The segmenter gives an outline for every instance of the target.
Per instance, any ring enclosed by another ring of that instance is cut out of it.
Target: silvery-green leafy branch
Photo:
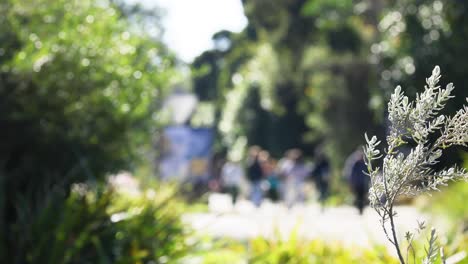
[[[427,78],[424,91],[416,95],[416,99],[412,101],[403,93],[401,87],[397,86],[388,103],[388,118],[390,122],[389,132],[386,139],[388,147],[383,154],[379,148],[381,142],[374,136],[370,138],[366,135],[367,144],[364,148],[368,173],[371,179],[371,187],[369,191],[370,204],[380,216],[383,229],[389,240],[396,248],[400,262],[405,264],[397,237],[394,222],[395,213],[394,208],[395,201],[399,195],[414,196],[429,191],[436,190],[450,181],[468,179],[468,174],[465,170],[456,166],[440,171],[434,171],[432,166],[438,163],[445,149],[452,146],[468,146],[468,106],[464,106],[452,116],[446,116],[439,113],[453,96],[454,85],[450,82],[444,89],[439,85],[440,77],[440,69],[437,65],[433,70],[431,76]],[[431,236],[428,254],[423,263],[430,263],[434,259],[435,237],[435,230]],[[407,153],[401,152],[402,147],[410,143],[416,145]],[[381,163],[381,168],[374,165],[377,161]]]

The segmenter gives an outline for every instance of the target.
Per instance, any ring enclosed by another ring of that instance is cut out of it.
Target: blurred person
[[[286,200],[286,191],[290,185],[288,184],[287,179],[290,171],[293,166],[293,162],[294,163],[292,159],[291,150],[287,150],[284,154],[283,158],[280,159],[277,165],[277,173],[279,177],[281,182],[282,182],[280,190],[280,196],[282,200]]]
[[[319,192],[319,201],[323,208],[325,201],[328,196],[329,191],[330,171],[330,166],[329,161],[321,149],[316,152],[315,159],[315,165],[311,173],[317,189]]]
[[[240,187],[242,183],[244,176],[244,172],[241,164],[237,161],[232,160],[228,160],[223,166],[221,172],[221,179],[223,187],[224,192],[230,194],[232,198],[232,203],[234,206],[236,202],[240,191]]]
[[[279,160],[277,171],[278,169],[278,174],[280,177],[282,183],[281,188],[281,194],[282,200],[286,202],[291,200],[291,197],[295,196],[294,195],[294,183],[291,177],[290,178],[290,173],[294,165],[293,154],[293,150],[291,149],[286,151],[283,158]]]
[[[260,156],[260,160],[262,168],[264,178],[265,178],[264,182],[264,186],[265,196],[271,200],[271,201],[276,202],[279,200],[280,194],[279,187],[280,189],[280,182],[278,174],[276,168],[276,161],[270,156],[268,152],[264,151]]]
[[[208,183],[208,189],[212,191],[217,192],[221,191],[221,175],[222,169],[224,165],[226,162],[226,155],[225,151],[219,151],[221,152],[217,152],[212,156],[211,163],[212,164],[210,168],[211,170],[211,178]]]
[[[253,146],[249,148],[248,152],[247,163],[246,161],[247,179],[249,180],[251,188],[250,198],[252,202],[253,202],[255,206],[259,207],[262,201],[263,197],[261,185],[261,182],[263,178],[263,173],[260,162],[259,157],[261,150],[261,148],[257,146]]]
[[[303,190],[304,186],[304,182],[309,175],[310,171],[305,164],[303,158],[302,151],[298,149],[293,149],[287,152],[286,157],[281,166],[280,171],[284,178],[284,196],[285,202],[288,208],[292,208],[296,203],[305,201],[305,195]]]
[[[367,170],[364,159],[364,155],[363,151],[361,147],[360,147],[352,153],[345,162],[344,175],[348,181],[351,191],[355,198],[355,205],[359,211],[361,215],[367,202],[367,198],[370,180],[369,176],[365,174]]]

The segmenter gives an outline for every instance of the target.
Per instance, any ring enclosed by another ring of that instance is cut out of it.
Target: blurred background
[[[468,96],[465,79],[468,74],[468,2],[444,0],[224,0],[1,0],[0,6],[0,263],[386,263],[398,263],[366,199],[368,182],[362,172],[362,148],[365,132],[383,139],[387,132],[387,101],[397,84],[412,98],[420,91],[435,65],[442,67],[442,84],[454,82],[455,96],[446,107],[446,113],[453,113],[462,106]],[[458,263],[468,263],[468,184],[455,183],[430,197],[400,199],[402,232],[415,227],[417,219],[424,219],[442,228],[441,241],[449,255],[458,256]],[[463,167],[468,161],[465,148],[447,150],[439,168],[455,163]],[[415,254],[423,254],[423,238]]]

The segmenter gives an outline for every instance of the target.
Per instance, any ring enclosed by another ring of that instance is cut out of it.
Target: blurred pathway
[[[366,208],[364,215],[359,215],[357,209],[349,206],[327,207],[323,212],[318,204],[313,204],[297,206],[289,210],[282,205],[266,202],[259,208],[255,208],[250,202],[243,200],[239,201],[235,208],[231,206],[229,197],[218,194],[212,194],[209,200],[210,212],[186,214],[183,219],[197,231],[217,237],[227,237],[242,240],[258,236],[271,237],[287,237],[292,231],[296,230],[299,236],[306,239],[319,239],[329,241],[338,241],[346,245],[368,246],[377,244],[390,246],[381,228],[378,216],[372,208]],[[396,222],[400,235],[407,231],[413,231],[417,224],[416,220],[423,221],[429,219],[414,208],[409,206],[400,206],[395,209],[399,213]]]

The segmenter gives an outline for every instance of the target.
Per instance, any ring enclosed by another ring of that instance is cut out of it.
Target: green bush
[[[282,264],[288,263],[300,264],[331,263],[335,264],[344,263],[373,263],[397,263],[397,260],[389,255],[384,248],[374,248],[370,249],[354,248],[347,248],[339,244],[327,243],[317,240],[309,242],[302,241],[293,234],[287,241],[275,240],[268,240],[261,238],[256,239],[250,242],[250,250],[249,263]]]
[[[442,190],[442,192],[435,194],[429,198],[424,206],[426,210],[447,218],[453,225],[464,224],[468,226],[468,207],[467,203],[468,197],[468,183],[460,182],[448,187]]]
[[[468,207],[466,202],[468,199],[468,183],[459,182],[442,189],[441,193],[436,193],[430,197],[424,197],[418,200],[422,209],[434,215],[439,219],[445,221],[445,224],[448,224],[449,233],[443,241],[442,245],[446,256],[449,257],[462,251],[468,252]],[[419,255],[423,255],[423,247],[419,245]],[[466,258],[458,264],[468,264],[468,258]]]
[[[452,257],[456,257],[468,253],[468,233],[464,232],[461,230],[452,230],[447,236],[440,239],[437,244],[438,250],[443,250],[444,257],[448,263],[468,264],[468,259],[466,256],[456,262],[449,259]],[[428,241],[422,238],[425,237],[429,237],[428,232],[423,232],[420,234],[420,238],[413,242],[412,244],[414,251],[410,248],[408,251],[408,259],[407,263],[418,263],[412,261],[415,259],[423,259],[427,255],[426,251],[428,247]],[[436,256],[433,263],[436,264],[443,264],[440,256]],[[407,243],[403,242],[406,250]]]
[[[465,229],[464,235],[458,232],[456,232],[450,236],[448,240],[446,245],[444,245],[444,249],[445,253],[448,257],[452,256],[463,251],[463,252],[468,253],[468,233]],[[468,257],[465,257],[462,261],[458,262],[458,264],[468,264]]]
[[[138,194],[129,194],[106,187],[98,187],[92,188],[88,185],[81,184],[74,185],[67,199],[60,199],[61,194],[57,193],[49,195],[41,209],[36,212],[30,212],[28,204],[20,205],[18,209],[22,216],[13,231],[17,239],[15,252],[10,252],[10,258],[8,263],[146,263],[150,261],[157,263],[170,263],[181,256],[185,255],[188,248],[185,242],[186,236],[180,217],[183,207],[174,197],[173,192],[148,190]]]
[[[132,168],[142,156],[138,151],[151,140],[156,121],[152,118],[157,104],[173,76],[173,59],[159,39],[142,32],[137,32],[134,23],[111,0],[93,1],[42,0],[32,1],[6,0],[0,2],[0,94],[0,139],[0,170],[2,174],[0,185],[0,198],[3,202],[0,209],[0,215],[2,222],[0,238],[7,238],[7,244],[14,243],[15,237],[8,231],[19,216],[14,203],[21,198],[32,204],[40,194],[56,184],[68,185],[75,182],[102,178],[109,173]]]
[[[194,243],[191,253],[180,260],[180,263],[185,264],[192,263],[215,264],[219,263],[240,264],[246,263],[246,259],[247,245],[243,242],[238,241],[225,238],[215,238],[198,234],[193,239]]]
[[[120,1],[103,0],[99,1],[37,0],[33,1],[3,0],[0,4],[0,139],[0,263],[5,252],[15,251],[18,238],[12,231],[21,217],[16,203],[21,200],[22,206],[27,211],[42,211],[45,207],[36,205],[42,194],[51,192],[51,186],[61,185],[65,190],[73,183],[94,179],[103,179],[107,174],[136,167],[142,156],[142,148],[149,147],[155,126],[160,121],[153,118],[163,94],[168,90],[170,79],[174,77],[174,59],[159,39],[137,29],[137,19],[131,19],[115,3]],[[47,203],[52,209],[65,206],[59,200]],[[68,195],[64,194],[53,199],[66,199]]]
[[[259,238],[253,239],[245,243],[229,241],[222,241],[207,243],[210,245],[197,254],[192,256],[191,259],[197,258],[199,263],[208,264],[215,263],[219,263],[223,260],[229,259],[229,263],[276,264],[334,264],[363,263],[376,264],[380,263],[384,264],[398,263],[397,259],[389,255],[384,247],[375,247],[367,249],[356,247],[346,247],[337,243],[331,243],[318,240],[310,241],[305,241],[299,238],[293,233],[287,240]]]

